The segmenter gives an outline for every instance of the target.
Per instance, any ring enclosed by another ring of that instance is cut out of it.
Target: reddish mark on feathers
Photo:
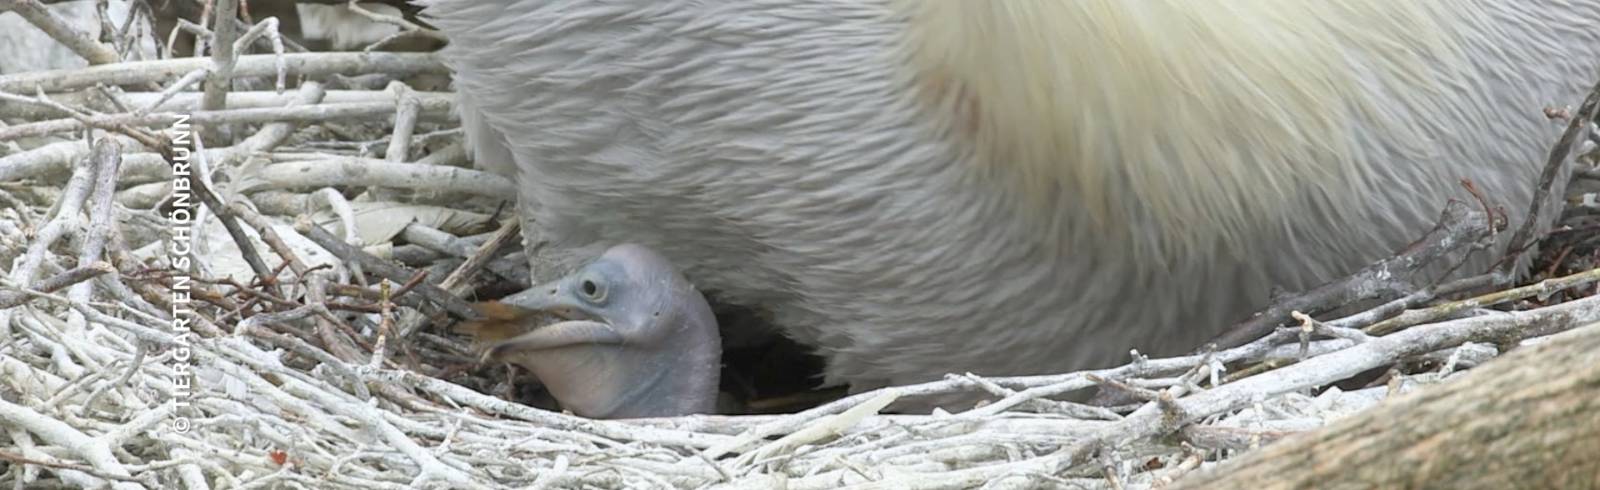
[[[981,123],[981,105],[978,97],[967,83],[954,77],[944,70],[937,70],[925,73],[920,78],[922,82],[921,98],[923,102],[932,106],[936,112],[948,112],[950,119],[956,123],[952,126],[958,133],[970,140],[977,138]]]

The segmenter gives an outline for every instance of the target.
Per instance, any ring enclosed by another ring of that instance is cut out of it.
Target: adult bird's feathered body
[[[1273,288],[1305,289],[1388,255],[1425,232],[1450,198],[1471,199],[1459,182],[1468,178],[1519,221],[1544,156],[1564,125],[1542,110],[1576,103],[1600,67],[1600,0],[1093,1],[1089,0],[434,0],[426,12],[452,41],[443,56],[456,72],[466,125],[480,164],[516,176],[527,217],[558,248],[583,258],[621,241],[648,244],[718,301],[765,310],[777,326],[826,357],[828,379],[861,388],[934,379],[946,372],[1020,375],[1106,365],[1126,358],[1129,348],[1157,354],[1186,350],[1266,304]]]

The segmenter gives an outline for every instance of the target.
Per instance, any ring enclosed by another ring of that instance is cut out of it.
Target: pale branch
[[[68,172],[74,163],[89,154],[90,147],[85,141],[66,141],[48,144],[19,153],[0,157],[0,181],[20,181],[26,179],[56,179]],[[159,155],[151,153],[125,154],[119,183],[136,182],[145,182],[170,179],[172,175],[170,166]],[[126,139],[123,143],[133,148],[139,146],[136,142]],[[101,137],[117,137],[110,134]]]
[[[283,55],[246,55],[237,58],[232,74],[235,78],[276,76],[280,57],[289,78],[315,78],[339,74],[385,73],[397,76],[424,74],[448,74],[447,70],[433,54],[419,53],[292,53]],[[193,71],[210,68],[212,60],[200,58],[177,58],[165,60],[128,62],[82,68],[22,73],[0,76],[0,92],[23,93],[54,92],[86,88],[98,85],[135,85],[175,79]]]
[[[440,288],[458,296],[466,296],[470,279],[476,275],[504,250],[520,241],[520,222],[514,219],[509,220],[497,230],[492,238],[481,245],[459,266],[439,284]],[[406,339],[425,326],[423,317],[412,317],[399,326],[399,338]]]
[[[406,283],[415,273],[375,257],[339,239],[303,216],[293,224],[296,231],[310,239],[329,252],[350,263],[359,263],[368,271],[397,283]],[[460,318],[477,318],[479,314],[463,300],[438,286],[424,283],[416,287],[416,292]]]
[[[241,191],[253,191],[298,188],[317,188],[329,186],[372,186],[469,194],[512,200],[516,199],[516,188],[507,178],[486,172],[459,168],[389,163],[381,160],[352,157],[343,157],[307,161],[272,164],[259,169]]]
[[[8,425],[22,428],[48,442],[66,448],[85,460],[98,471],[126,480],[132,476],[114,455],[111,446],[103,440],[91,437],[68,424],[57,419],[35,411],[27,407],[0,400],[0,420],[4,420]],[[113,488],[124,489],[142,489],[142,486],[131,484],[126,481],[120,481],[112,484]]]
[[[82,225],[81,209],[84,201],[92,189],[94,170],[92,160],[86,158],[80,160],[66,186],[62,198],[57,201],[53,218],[42,227],[30,245],[22,261],[11,268],[9,280],[17,284],[28,284],[32,282],[39,268],[47,259],[48,249],[67,234],[76,232]],[[0,312],[0,320],[4,319],[3,312]]]
[[[197,70],[182,77],[162,92],[122,92],[119,97],[135,107],[134,114],[146,114],[155,112],[192,113],[199,111],[202,94],[186,90],[203,78],[206,70]],[[227,106],[233,108],[280,107],[290,100],[294,95],[271,91],[236,91],[228,93]],[[454,120],[452,116],[442,115],[451,111],[454,103],[454,96],[449,92],[413,91],[412,95],[420,102],[422,120],[445,121]],[[394,96],[388,92],[365,90],[328,90],[325,103],[332,104],[369,103],[386,103],[392,108],[385,116],[393,114]],[[68,114],[51,106],[32,104],[0,104],[0,118],[30,120],[68,117]],[[90,107],[105,113],[119,113],[102,94],[92,91],[75,91],[56,94],[53,98],[65,105]],[[187,84],[182,82],[190,79],[194,81]]]
[[[402,32],[409,31],[417,31],[423,33],[431,38],[443,42],[448,40],[442,34],[433,29],[429,29],[398,16],[375,13],[361,6],[357,0],[349,0],[344,4],[350,11],[373,21],[393,25],[400,28]]]
[[[37,0],[0,0],[0,13],[9,10],[17,14],[58,42],[65,46],[84,59],[91,65],[101,65],[118,62],[121,58],[113,49],[102,44],[92,38],[87,34],[76,29]]]
[[[286,82],[285,78],[286,70],[281,57],[284,53],[284,47],[282,39],[278,32],[278,20],[274,18],[264,19],[248,29],[234,42],[232,49],[237,56],[247,53],[249,45],[257,40],[264,39],[268,40],[272,52],[278,56],[279,64],[275,80],[274,87],[277,92],[283,92],[286,88]],[[225,94],[223,107],[226,107],[226,96]],[[239,23],[235,20],[235,28],[237,29]]]
[[[1600,477],[1600,323],[1552,336],[1535,345],[1516,350],[1446,382],[1391,399],[1378,406],[1315,431],[1294,436],[1189,476],[1170,488],[1384,488],[1410,487],[1422,481],[1432,488],[1474,489],[1539,488],[1579,488],[1594,485]]]
[[[311,104],[289,107],[266,107],[242,108],[185,113],[167,112],[143,114],[130,114],[89,115],[82,118],[67,118],[20,124],[0,128],[0,138],[10,139],[42,136],[80,130],[89,126],[100,127],[115,125],[164,128],[180,121],[198,125],[219,125],[286,122],[301,123],[318,123],[345,120],[361,120],[394,113],[396,107],[394,102],[353,102],[345,103]],[[449,104],[436,98],[430,106],[418,108],[434,120],[449,121],[452,117]]]
[[[1309,358],[1290,366],[1222,385],[1175,401],[1169,409],[1164,410],[1153,403],[1142,407],[1103,433],[1103,443],[1125,442],[1165,434],[1209,416],[1243,408],[1254,400],[1329,384],[1410,356],[1419,355],[1471,341],[1492,341],[1513,336],[1537,324],[1553,324],[1571,328],[1579,324],[1600,321],[1600,295],[1533,310],[1506,313],[1502,315],[1475,317],[1416,327],[1324,355]]]
[[[391,83],[387,91],[394,93],[396,101],[397,109],[392,111],[394,118],[393,128],[390,142],[384,153],[384,160],[392,163],[403,163],[411,161],[409,154],[413,135],[415,131],[421,109],[421,100],[415,96],[412,90],[403,83],[396,81]]]
[[[1439,320],[1468,310],[1493,306],[1522,299],[1549,294],[1561,290],[1587,285],[1600,280],[1600,268],[1556,278],[1547,279],[1534,284],[1495,292],[1461,300],[1446,302],[1418,310],[1410,310],[1388,319],[1372,324],[1362,330],[1377,335],[1384,335],[1412,325]]]
[[[79,264],[90,264],[102,260],[107,243],[112,233],[111,228],[116,222],[116,210],[113,204],[119,170],[121,165],[122,149],[115,138],[102,138],[97,140],[89,157],[95,173],[92,192],[88,198],[90,220],[85,230],[85,236],[80,240],[77,260]],[[85,302],[92,299],[92,282],[81,282],[69,288],[68,299]]]
[[[28,289],[40,292],[53,292],[107,273],[114,272],[114,268],[107,262],[93,262],[86,265],[82,265],[41,280]],[[0,291],[0,309],[8,309],[22,304],[28,300],[31,296],[18,292]]]
[[[226,93],[231,91],[233,80],[232,74],[237,58],[237,52],[232,48],[239,34],[236,24],[231,21],[237,17],[238,3],[243,0],[213,0],[210,5],[215,9],[212,16],[214,20],[213,35],[209,41],[203,40],[197,43],[197,53],[208,47],[211,52],[212,67],[208,72],[203,87],[202,109],[209,111],[218,111],[226,108]],[[230,125],[226,123],[199,125],[201,133],[206,140],[225,144],[232,143]],[[280,81],[285,75],[281,53],[274,53],[275,73]]]
[[[230,147],[217,158],[215,165],[220,168],[233,167],[253,155],[269,151],[281,145],[300,124],[296,121],[282,121],[265,124],[254,134]],[[307,81],[300,86],[295,97],[285,109],[293,109],[315,107],[323,99],[324,93],[322,84],[314,81]],[[203,155],[202,159],[209,159],[210,155]]]
[[[526,264],[504,258],[500,256],[520,243],[521,237],[520,233],[521,223],[517,220],[508,220],[486,240],[473,247],[469,240],[457,238],[446,243],[435,243],[435,249],[466,260],[440,282],[441,287],[464,295],[470,292],[466,287],[470,279],[484,269],[490,269],[520,283],[525,283],[528,279]],[[436,235],[445,232],[413,223],[402,230],[402,236],[409,241],[419,235],[429,234]]]
[[[1233,347],[1258,338],[1274,327],[1290,320],[1290,313],[1296,311],[1316,313],[1339,306],[1376,298],[1411,294],[1420,287],[1410,281],[1412,277],[1450,254],[1475,244],[1490,234],[1494,217],[1473,210],[1461,201],[1451,201],[1440,214],[1435,227],[1420,239],[1396,255],[1372,264],[1352,274],[1302,293],[1277,300],[1268,309],[1210,341],[1220,347]]]

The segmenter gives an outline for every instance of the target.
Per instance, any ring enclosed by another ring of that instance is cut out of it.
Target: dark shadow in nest
[[[805,347],[779,334],[759,314],[747,309],[718,304],[714,309],[724,341],[721,381],[723,396],[721,405],[726,413],[754,414],[790,413],[813,407],[843,396],[843,388],[819,389],[824,362]]]

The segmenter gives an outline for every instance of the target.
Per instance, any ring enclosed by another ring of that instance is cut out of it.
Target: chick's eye
[[[584,279],[580,285],[580,290],[583,295],[590,298],[598,298],[601,292],[598,284],[592,280]]]

